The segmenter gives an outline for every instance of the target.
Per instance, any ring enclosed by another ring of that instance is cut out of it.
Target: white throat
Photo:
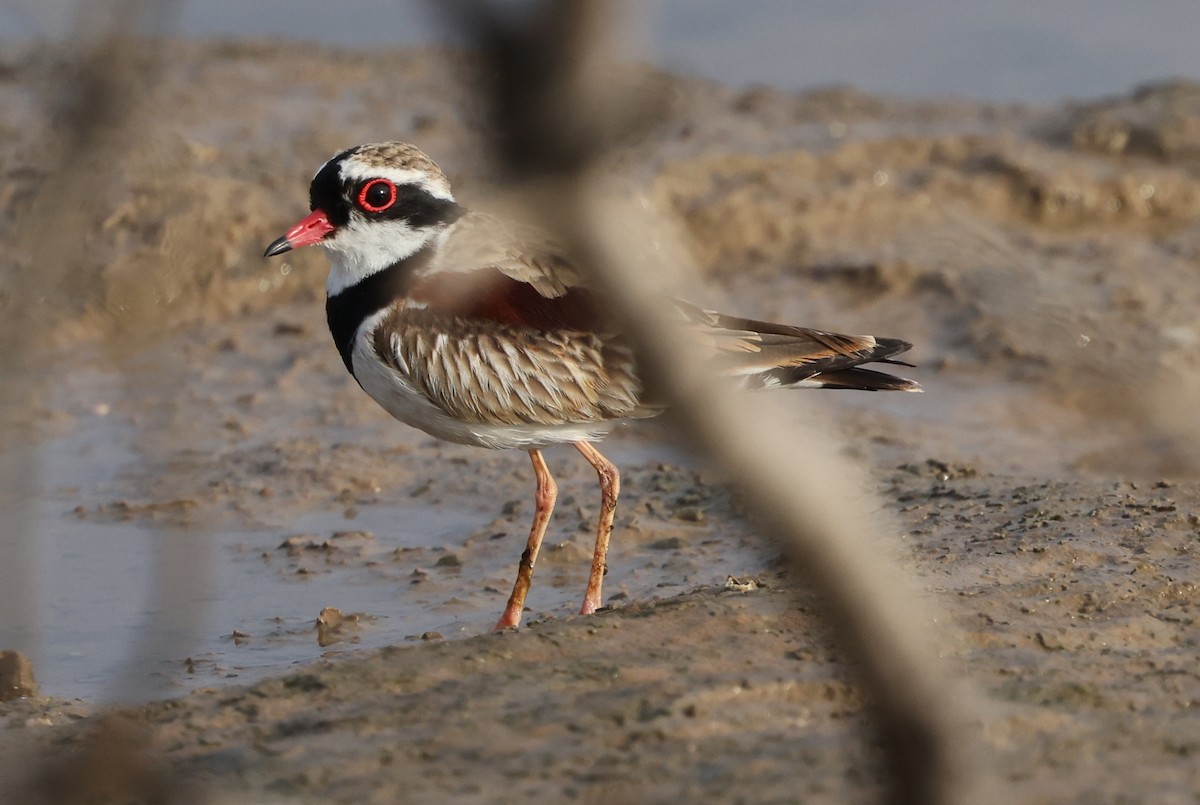
[[[414,229],[404,221],[366,221],[356,220],[345,227],[333,238],[321,243],[331,264],[326,284],[328,295],[333,296],[419,251],[435,239],[442,227]]]

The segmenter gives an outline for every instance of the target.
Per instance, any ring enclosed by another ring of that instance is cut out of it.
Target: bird
[[[667,407],[648,390],[635,354],[612,312],[553,238],[459,204],[442,169],[418,147],[401,141],[358,145],[334,155],[314,174],[309,191],[310,213],[265,248],[264,259],[306,246],[321,245],[328,259],[326,313],[329,328],[344,365],[361,388],[394,418],[443,440],[485,448],[526,450],[531,460],[536,483],[534,517],[511,594],[495,628],[519,627],[538,554],[556,502],[557,485],[542,455],[545,447],[570,443],[596,471],[602,499],[591,565],[580,614],[589,616],[599,608],[609,542],[620,489],[620,472],[594,445],[617,425],[659,415]],[[912,347],[903,340],[841,334],[726,315],[671,297],[664,302],[712,359],[713,370],[750,389],[816,388],[921,391],[917,382],[864,366],[873,363],[911,365],[893,358]]]

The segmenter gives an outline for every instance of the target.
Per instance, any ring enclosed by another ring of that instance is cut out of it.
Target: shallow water
[[[1161,0],[1149,8],[1133,3],[1068,2],[991,4],[917,0],[845,3],[743,2],[736,0],[641,0],[625,12],[643,18],[647,32],[628,48],[667,68],[736,85],[763,83],[787,89],[846,84],[869,91],[921,97],[951,95],[999,101],[1045,102],[1110,93],[1169,76],[1200,76],[1200,54],[1194,46],[1194,31],[1200,28],[1200,6],[1190,0]],[[352,0],[335,4],[297,0],[242,3],[225,0],[186,0],[177,4],[177,19],[168,29],[189,37],[279,38],[353,47],[421,45],[446,39],[445,27],[430,12],[430,3],[389,0]],[[59,37],[70,29],[78,0],[40,0],[36,3],[0,3],[0,39],[22,39],[41,34]]]

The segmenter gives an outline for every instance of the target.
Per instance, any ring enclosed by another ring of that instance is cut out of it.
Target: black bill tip
[[[284,235],[272,242],[266,249],[263,255],[264,258],[275,256],[292,250],[293,246],[288,237]]]

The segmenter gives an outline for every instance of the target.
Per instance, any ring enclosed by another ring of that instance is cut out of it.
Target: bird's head
[[[417,147],[398,141],[357,146],[337,154],[317,171],[310,186],[310,214],[269,245],[264,256],[269,257],[300,247],[319,244],[325,249],[332,264],[326,288],[332,295],[418,252],[462,214],[443,171]]]

